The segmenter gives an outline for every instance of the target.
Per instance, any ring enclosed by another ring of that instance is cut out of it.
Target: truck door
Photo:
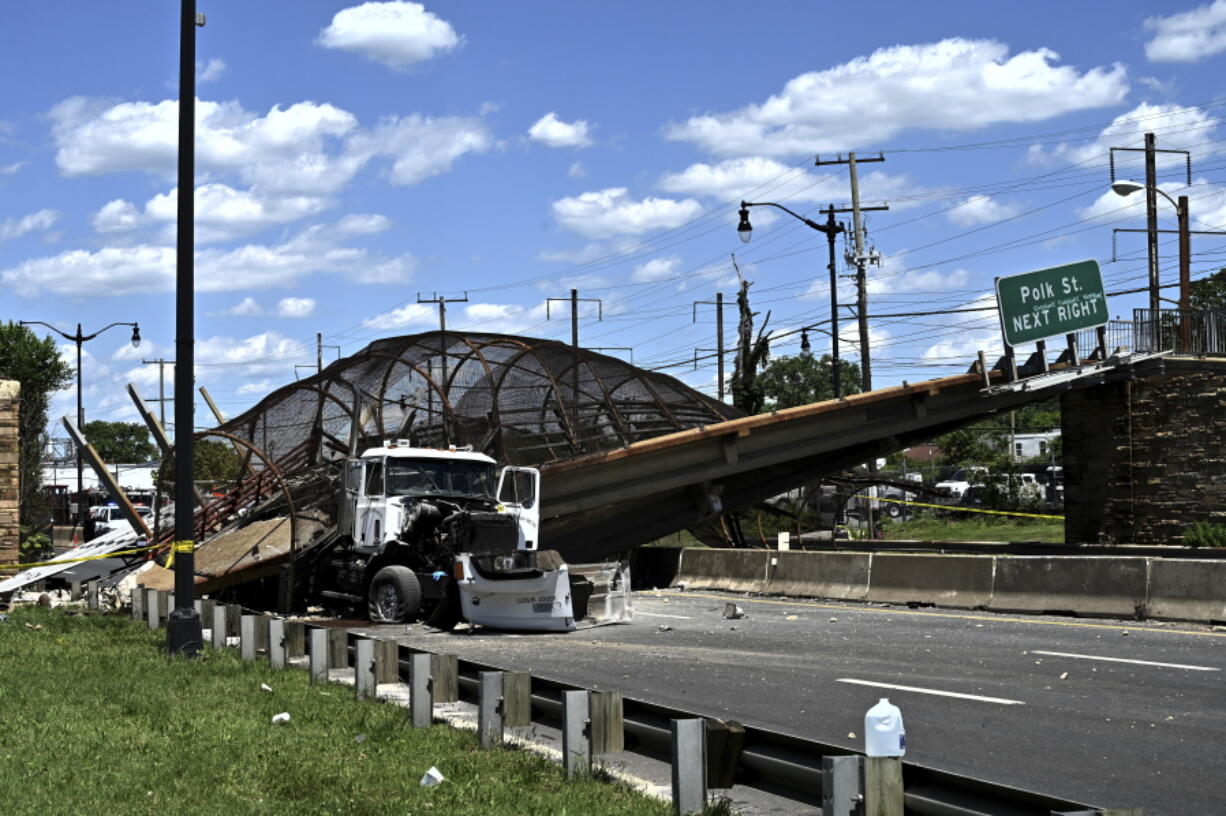
[[[385,502],[384,498],[383,459],[364,459],[363,489],[357,501],[356,516],[356,525],[358,532],[357,542],[359,546],[378,547],[382,540],[382,526]]]
[[[338,509],[338,531],[343,536],[347,536],[356,542],[358,537],[356,522],[356,506],[362,489],[362,461],[358,459],[348,459],[345,464],[343,492]]]
[[[498,500],[506,513],[516,518],[519,531],[519,549],[537,550],[539,542],[539,509],[540,475],[539,470],[533,468],[507,467],[501,473],[497,492]]]

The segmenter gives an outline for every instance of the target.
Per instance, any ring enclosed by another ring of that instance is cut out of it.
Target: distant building
[[[1012,436],[1013,456],[1018,459],[1030,459],[1040,457],[1048,457],[1052,454],[1052,443],[1061,436],[1060,431],[1049,431],[1045,432],[1037,432],[1017,433]],[[1004,435],[1005,444],[1009,444],[1009,437]]]

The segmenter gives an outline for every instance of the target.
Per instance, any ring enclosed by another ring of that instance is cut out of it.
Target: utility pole
[[[416,299],[419,304],[437,304],[439,309],[440,333],[440,346],[442,381],[439,385],[440,392],[446,393],[447,377],[447,368],[446,353],[447,349],[446,330],[446,304],[468,302],[467,291],[462,298],[448,298],[440,295],[436,292],[432,298],[424,299],[419,292]]]
[[[598,306],[598,322],[603,320],[603,307],[602,300],[597,298],[579,298],[577,289],[571,288],[569,298],[547,298],[546,302],[547,312],[547,320],[551,319],[550,306],[551,302],[569,302],[571,319],[571,343],[575,353],[575,358],[572,370],[573,408],[576,418],[578,414],[579,392],[579,376],[578,372],[579,354],[579,302],[595,302]]]
[[[193,603],[195,595],[194,544],[194,475],[193,396],[195,324],[194,319],[194,265],[195,113],[196,27],[205,25],[204,16],[196,13],[196,0],[181,0],[180,27],[177,182],[178,186],[176,250],[176,362],[184,367],[175,378],[175,508],[173,550],[175,560],[174,593],[175,609],[169,613],[167,624],[167,644],[169,653],[196,657],[202,647],[202,625]]]
[[[697,323],[697,305],[714,305],[716,309],[716,333],[717,344],[716,349],[717,355],[718,399],[722,403],[725,398],[724,334],[723,313],[724,301],[722,292],[717,292],[715,301],[697,301],[692,304],[692,322]]]
[[[857,313],[861,362],[861,391],[867,392],[872,390],[871,358],[869,344],[866,268],[868,258],[865,254],[862,213],[869,210],[888,210],[888,206],[861,209],[860,202],[856,152],[850,152],[846,160],[840,158],[824,161],[817,157],[815,166],[848,164],[851,188],[857,295]],[[868,523],[868,534],[872,536],[874,529],[874,511],[871,498],[867,505],[866,519]],[[878,157],[858,160],[862,162],[885,162],[885,157],[880,153]],[[870,475],[876,474],[876,457],[869,462]]]
[[[322,372],[323,365],[322,364],[322,354],[323,350],[322,339],[322,332],[316,332],[317,368],[317,373]]]
[[[159,369],[159,396],[157,400],[159,404],[159,420],[164,433],[166,429],[165,405],[168,400],[165,395],[165,365],[173,366],[175,362],[159,358],[154,360],[148,360],[142,359],[142,363],[147,365],[156,364]],[[152,511],[153,515],[155,540],[159,537],[160,517],[160,492],[157,488],[156,479],[155,486]]]

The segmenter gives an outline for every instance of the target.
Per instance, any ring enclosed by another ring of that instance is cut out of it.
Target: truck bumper
[[[484,577],[475,570],[467,554],[456,555],[456,563],[463,566],[463,578],[457,580],[463,617],[470,623],[503,630],[565,632],[574,630],[576,625],[571,596],[569,569],[564,565],[554,570],[546,570],[533,577],[492,579]]]

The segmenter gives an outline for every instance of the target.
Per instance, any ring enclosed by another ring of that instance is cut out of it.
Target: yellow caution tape
[[[180,540],[173,543],[173,552],[185,554],[190,553],[194,551],[194,542],[191,540]]]
[[[23,570],[36,567],[76,563],[102,559],[145,552],[161,548],[165,546],[160,544],[125,550],[110,552],[98,555],[77,557],[78,558],[62,558],[49,561],[24,563],[0,564],[0,570]]]
[[[889,502],[954,511],[1010,516],[1014,516],[1045,519],[1064,520],[1064,515],[1052,515],[990,510],[949,505],[940,505],[880,497],[873,497],[860,494],[855,497],[865,500]]]

